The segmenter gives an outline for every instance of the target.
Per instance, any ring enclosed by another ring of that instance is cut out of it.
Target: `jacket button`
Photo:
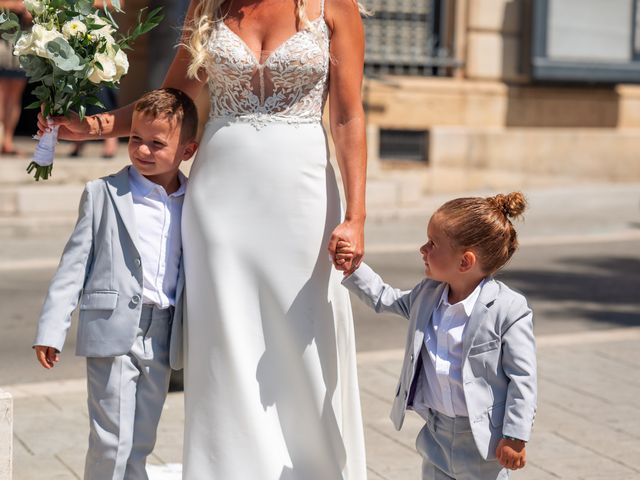
[[[140,301],[140,296],[138,295],[134,295],[131,300],[134,305],[137,305]]]
[[[136,258],[135,261],[135,265],[138,267],[142,266],[141,265],[141,260],[140,258]]]
[[[414,356],[413,352],[410,356],[410,361],[413,362],[414,360]]]

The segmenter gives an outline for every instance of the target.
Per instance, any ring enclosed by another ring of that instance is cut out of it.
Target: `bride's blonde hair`
[[[205,62],[206,56],[206,45],[209,39],[215,23],[223,20],[226,15],[222,8],[227,0],[202,0],[197,3],[195,8],[192,21],[186,25],[183,39],[185,40],[183,44],[191,54],[192,59],[187,72],[189,77],[194,78],[198,78],[198,72]],[[296,17],[297,25],[299,29],[307,28],[310,24],[306,11],[307,9],[308,0],[296,0]],[[361,13],[365,14],[369,13],[357,0],[353,0],[357,5]]]

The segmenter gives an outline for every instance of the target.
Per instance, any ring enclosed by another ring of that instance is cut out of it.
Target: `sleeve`
[[[505,405],[505,415],[503,425],[503,434],[514,438],[529,441],[536,411],[537,395],[537,374],[536,349],[533,331],[533,313],[524,300],[521,302],[516,302],[512,305],[506,329],[502,335],[502,368],[509,380]]]
[[[344,286],[354,293],[366,304],[378,313],[387,312],[394,313],[409,319],[412,300],[412,290],[403,291],[392,287],[384,283],[381,277],[371,269],[368,265],[363,262],[352,274],[344,278],[342,282]]]
[[[90,188],[88,183],[81,197],[78,219],[71,235],[65,247],[58,267],[50,284],[38,323],[36,335],[33,345],[43,345],[53,347],[61,352],[71,321],[71,315],[76,307],[85,282],[93,251],[93,208]]]

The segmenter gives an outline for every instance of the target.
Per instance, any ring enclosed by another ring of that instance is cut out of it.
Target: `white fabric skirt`
[[[208,122],[191,174],[183,215],[183,242],[186,278],[186,330],[184,479],[191,480],[361,480],[366,478],[364,442],[357,378],[353,322],[348,293],[340,283],[342,273],[333,269],[327,250],[330,233],[341,222],[341,207],[335,176],[328,159],[326,134],[320,123],[296,125],[272,123],[258,129],[248,123],[217,120]]]

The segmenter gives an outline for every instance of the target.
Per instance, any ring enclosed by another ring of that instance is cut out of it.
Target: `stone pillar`
[[[0,480],[11,480],[12,476],[13,432],[13,401],[10,394],[0,389]]]
[[[525,81],[526,77],[522,73],[523,68],[521,64],[523,53],[522,41],[525,6],[524,0],[468,0],[467,9],[466,60],[465,72],[467,78],[487,80],[508,81]]]

